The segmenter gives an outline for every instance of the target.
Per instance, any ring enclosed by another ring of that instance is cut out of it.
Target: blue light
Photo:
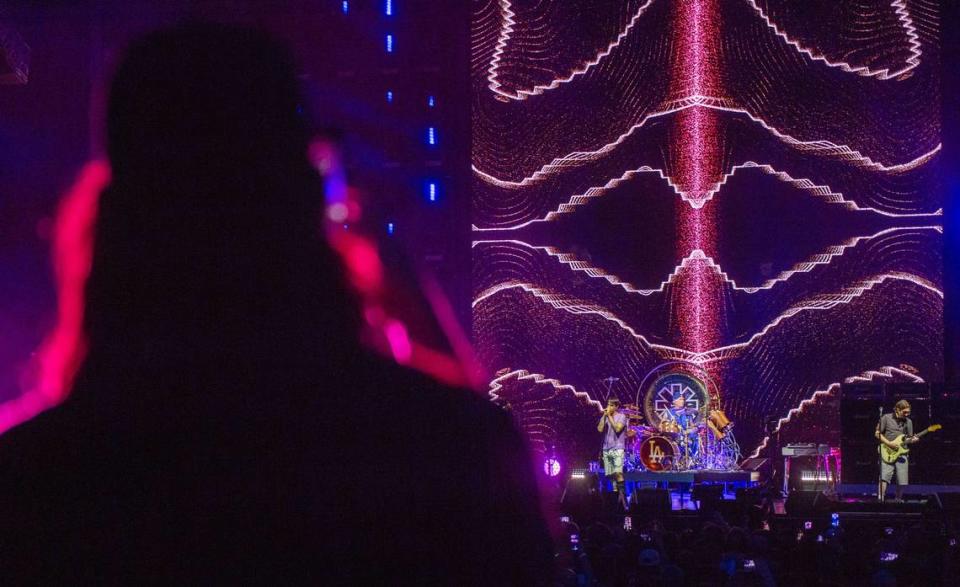
[[[385,4],[384,9],[386,17],[387,16],[392,16],[393,14],[393,4],[392,0],[385,0]]]
[[[437,182],[433,181],[429,181],[427,185],[427,194],[429,202],[436,202],[437,200],[438,187]]]
[[[395,226],[393,222],[388,222],[386,226],[387,231],[388,235],[393,235],[395,230]]]
[[[432,96],[428,96],[428,107],[432,108],[435,107],[435,97],[431,95]]]
[[[348,0],[343,0],[341,4],[342,13],[347,14],[349,13],[349,4]]]
[[[388,53],[392,53],[394,48],[393,43],[394,39],[392,34],[387,34],[386,37],[386,52]]]
[[[388,103],[392,103],[393,101],[394,96],[392,91],[388,90],[386,93],[386,100]]]
[[[429,127],[427,134],[427,143],[432,146],[437,146],[437,135],[435,127]]]

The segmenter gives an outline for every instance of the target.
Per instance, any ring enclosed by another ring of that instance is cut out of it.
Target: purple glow
[[[555,477],[559,475],[561,471],[561,464],[558,459],[550,457],[546,459],[543,466],[544,472],[547,476],[551,477]]]

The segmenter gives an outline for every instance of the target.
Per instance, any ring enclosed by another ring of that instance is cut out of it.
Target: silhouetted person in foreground
[[[305,581],[316,584],[527,585],[548,579],[550,551],[525,450],[508,417],[477,395],[447,387],[369,355],[356,342],[357,313],[334,258],[318,234],[322,187],[306,159],[307,133],[298,111],[297,79],[286,51],[257,32],[213,25],[192,25],[150,35],[132,46],[115,75],[108,107],[108,151],[113,181],[100,197],[92,271],[87,287],[85,326],[90,348],[67,401],[0,438],[0,583],[196,584],[202,581],[283,584]]]

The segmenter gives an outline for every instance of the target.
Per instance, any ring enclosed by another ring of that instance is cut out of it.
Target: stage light
[[[347,14],[349,13],[349,4],[348,0],[343,0],[341,4],[342,13]]]
[[[327,216],[332,222],[341,223],[348,219],[349,211],[347,205],[342,202],[337,202],[327,207]]]
[[[386,53],[393,53],[394,49],[394,38],[392,34],[387,34],[385,40]]]
[[[438,185],[436,181],[428,181],[426,187],[426,193],[427,197],[430,202],[436,202],[437,200],[439,190],[438,189]]]
[[[428,101],[427,99],[428,107],[432,108],[435,107],[435,103],[436,103],[435,97],[431,95],[432,96],[428,96]]]
[[[555,458],[551,457],[544,460],[544,472],[547,476],[551,477],[555,477],[559,475],[561,470],[561,463]]]
[[[392,0],[385,0],[384,7],[384,11],[386,16],[393,16],[393,4]]]
[[[427,141],[428,145],[433,146],[437,146],[437,133],[435,127],[429,127],[427,133]]]
[[[386,93],[386,100],[388,103],[392,103],[394,98],[394,95],[392,91],[388,90]]]
[[[388,222],[386,226],[387,234],[392,236],[394,234],[395,230],[395,224],[392,222]]]

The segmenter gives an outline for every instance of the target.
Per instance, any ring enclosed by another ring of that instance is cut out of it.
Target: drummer
[[[696,454],[699,449],[699,439],[696,434],[697,428],[697,411],[686,407],[686,399],[682,396],[678,396],[672,401],[671,408],[666,411],[665,416],[670,420],[676,424],[677,432],[688,437],[689,454]]]

